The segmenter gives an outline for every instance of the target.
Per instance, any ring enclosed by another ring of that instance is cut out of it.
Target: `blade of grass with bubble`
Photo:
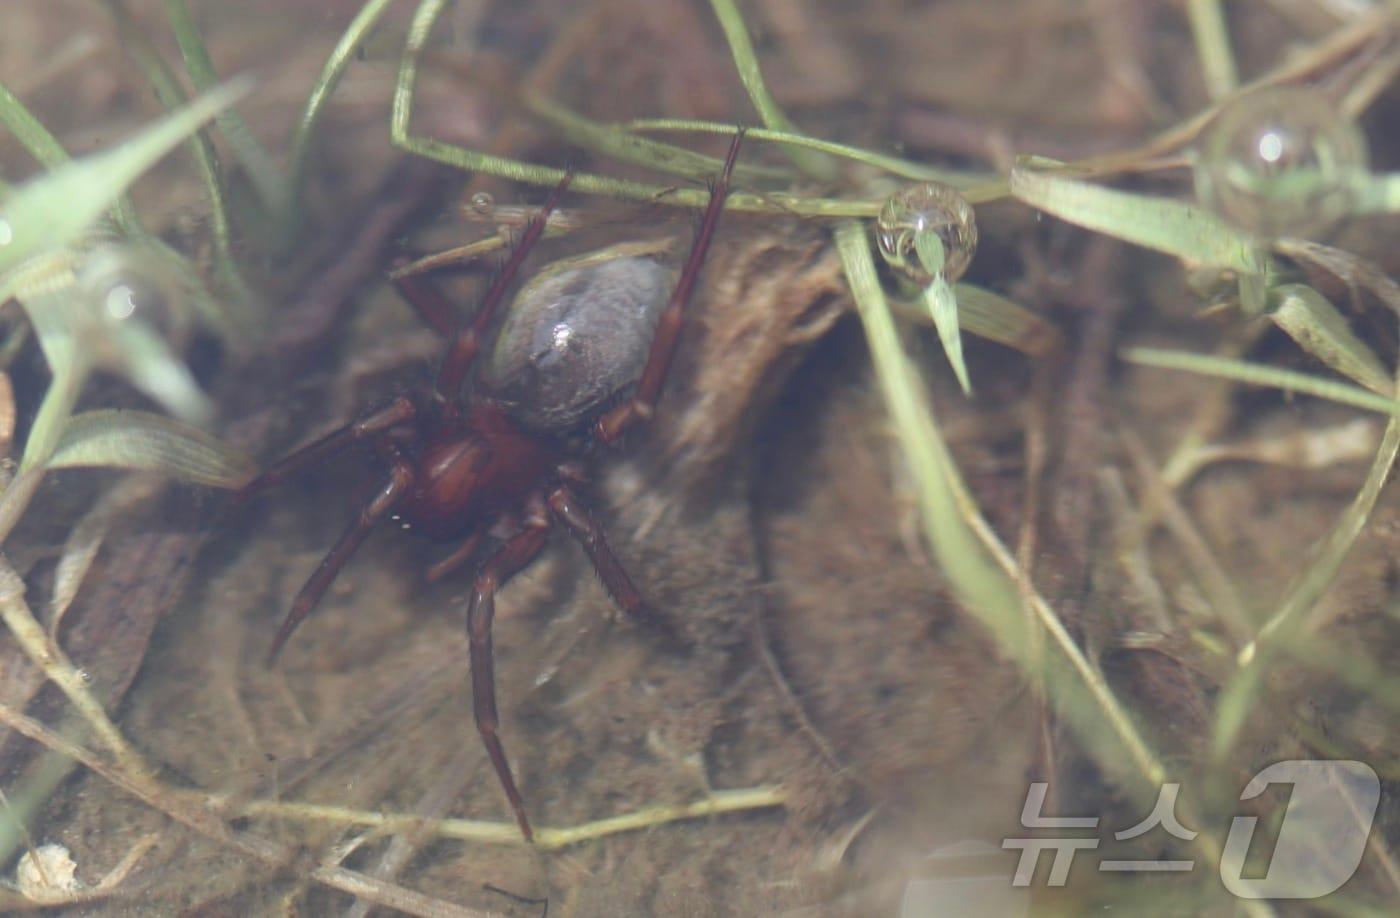
[[[1116,770],[1125,751],[1136,775],[1135,786],[1144,793],[1155,793],[1166,771],[1148,747],[1103,678],[1082,653],[1051,608],[1031,590],[1032,619],[1023,614],[1021,588],[1016,579],[1016,562],[985,522],[959,474],[934,419],[920,374],[907,358],[879,282],[865,229],[859,223],[847,222],[836,227],[837,246],[864,328],[878,378],[906,466],[913,477],[926,538],[962,606],[986,626],[1003,650],[1033,678],[1043,675],[1054,705],[1110,770]],[[1035,653],[1041,642],[1031,640],[1031,628],[1041,627],[1049,637],[1048,652]]]
[[[9,243],[0,248],[0,272],[45,249],[60,247],[77,238],[114,202],[137,177],[219,111],[248,92],[249,81],[236,80],[165,117],[115,149],[68,162],[16,189],[0,206],[0,221],[9,227]]]
[[[965,363],[959,327],[958,305],[953,289],[944,277],[945,251],[941,240],[935,232],[921,232],[914,235],[914,248],[921,265],[933,279],[923,291],[922,295],[947,358],[965,395],[971,395],[970,379]]]
[[[1269,257],[1257,239],[1235,228],[1209,211],[1179,200],[1134,194],[1100,186],[1027,166],[1023,163],[1013,167],[1009,181],[1011,193],[1021,201],[1071,223],[1140,246],[1163,252],[1198,264],[1232,270],[1240,275],[1242,303],[1247,312],[1257,314],[1263,310],[1266,280],[1272,270]]]

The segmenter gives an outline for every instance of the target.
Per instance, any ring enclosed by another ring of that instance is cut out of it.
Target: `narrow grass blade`
[[[332,51],[314,85],[296,127],[291,144],[289,188],[283,217],[284,223],[292,220],[296,212],[305,178],[310,146],[322,114],[349,64],[393,0],[368,0],[352,20]]]
[[[1268,271],[1268,257],[1254,238],[1238,230],[1210,212],[1181,201],[1127,193],[1019,165],[1011,171],[1010,186],[1013,195],[1021,201],[1078,226],[1203,265],[1234,270],[1243,275],[1265,275]]]
[[[631,163],[659,171],[703,181],[717,176],[723,167],[722,160],[670,144],[663,143],[629,133],[626,129],[602,124],[587,118],[537,94],[527,92],[522,99],[530,111],[557,130],[562,138],[575,146],[606,155],[615,160]],[[794,174],[790,170],[761,167],[738,163],[734,168],[733,174],[736,180],[750,182],[765,180],[791,180]],[[732,137],[741,128],[734,126],[728,133]]]
[[[970,381],[965,363],[959,328],[958,307],[954,291],[943,276],[945,253],[941,240],[936,233],[922,232],[915,235],[914,246],[921,265],[933,280],[923,292],[923,297],[947,357],[965,395],[971,395]]]
[[[132,410],[100,410],[77,414],[71,417],[49,462],[50,468],[107,467],[158,472],[187,482],[230,489],[242,486],[257,473],[253,459],[199,429],[157,414]]]
[[[787,131],[764,128],[745,128],[747,141],[753,140],[815,150],[875,167],[896,176],[924,182],[937,182],[961,189],[977,184],[993,181],[997,178],[989,174],[941,169],[848,145]],[[689,132],[731,135],[740,127],[728,123],[682,119],[654,118],[633,120],[619,126],[622,130],[634,132]]]
[[[1188,0],[1187,7],[1188,17],[1207,92],[1212,100],[1218,100],[1230,94],[1238,86],[1238,78],[1221,0]]]
[[[555,186],[564,176],[563,170],[484,153],[410,134],[412,104],[416,88],[419,60],[433,26],[446,6],[446,0],[422,0],[411,21],[393,96],[390,132],[392,143],[401,150],[464,170],[482,173],[537,186]],[[817,198],[775,192],[760,194],[735,191],[726,200],[726,210],[823,217],[853,217],[872,218],[879,214],[884,202]],[[622,180],[585,172],[576,172],[569,191],[696,209],[705,207],[709,199],[708,191],[698,188],[681,188]]]
[[[730,48],[739,77],[764,125],[769,128],[795,134],[800,133],[783,112],[767,88],[746,26],[734,0],[711,0],[712,7]],[[835,164],[825,156],[799,148],[788,150],[789,159],[805,174],[824,181],[832,181],[836,176]]]
[[[8,244],[0,248],[0,272],[43,249],[60,247],[78,236],[144,171],[190,135],[217,112],[245,94],[251,86],[247,80],[236,80],[156,122],[142,133],[113,150],[69,162],[17,189],[0,207],[0,223],[8,228]]]
[[[1308,616],[1334,581],[1342,565],[1369,518],[1400,454],[1400,416],[1392,416],[1363,486],[1307,565],[1290,585],[1275,614],[1263,625],[1254,641],[1244,647],[1238,656],[1239,668],[1221,692],[1217,705],[1213,739],[1213,753],[1217,761],[1224,761],[1233,747],[1251,712],[1257,709],[1255,697],[1263,684],[1267,668],[1277,653],[1295,643],[1309,628]]]
[[[1015,349],[1031,356],[1042,356],[1062,346],[1064,337],[1055,325],[1040,315],[1009,299],[985,288],[965,282],[954,284],[954,291],[957,298],[959,325],[964,331]]]
[[[1274,307],[1269,314],[1270,319],[1291,337],[1306,351],[1341,374],[1382,396],[1394,396],[1394,386],[1390,376],[1372,349],[1352,332],[1346,320],[1330,302],[1314,289],[1300,284],[1279,286],[1270,292],[1270,300]]]
[[[1016,563],[985,523],[962,482],[933,417],[920,376],[905,355],[881,288],[865,229],[857,222],[844,222],[836,228],[837,246],[866,334],[879,381],[907,467],[914,481],[926,538],[962,606],[986,626],[1004,652],[1019,663],[1033,680],[1043,675],[1051,700],[1105,767],[1117,773],[1123,764],[1123,752],[1136,773],[1135,787],[1144,793],[1156,793],[1166,772],[1144,742],[1104,679],[1085,657],[1052,610],[1032,592],[1032,618],[1023,613],[1020,589],[1013,577]],[[1040,643],[1029,630],[1040,626],[1049,637],[1049,653],[1037,653]]]
[[[1123,359],[1140,365],[1179,370],[1230,380],[1250,385],[1268,387],[1311,395],[1351,406],[1392,416],[1400,414],[1400,402],[1348,384],[1325,378],[1250,362],[1233,360],[1202,354],[1144,348],[1131,348],[1122,352]]]
[[[269,212],[277,212],[286,198],[286,182],[271,157],[236,110],[231,107],[216,115],[215,121],[232,151],[244,168],[265,209]],[[219,80],[211,59],[185,0],[166,0],[166,10],[190,79],[197,92],[208,92],[218,85]]]
[[[189,148],[203,179],[209,200],[211,224],[217,270],[227,288],[241,304],[255,302],[252,291],[239,270],[233,249],[232,230],[226,204],[225,184],[214,145],[201,128],[189,135]],[[185,103],[184,92],[174,74],[124,6],[114,0],[104,1],[116,24],[127,53],[143,72],[158,98],[167,109],[175,110]],[[215,115],[228,110],[225,105]]]

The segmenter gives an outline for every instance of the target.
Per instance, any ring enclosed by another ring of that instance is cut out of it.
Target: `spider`
[[[501,545],[477,570],[467,614],[475,724],[522,833],[531,842],[533,833],[498,732],[491,630],[496,592],[541,553],[552,525],[560,524],[582,544],[609,595],[626,616],[643,617],[643,600],[573,486],[586,480],[579,453],[591,440],[611,445],[654,413],[678,344],[685,311],[717,225],[743,134],[735,135],[683,267],[667,299],[670,270],[639,246],[603,259],[571,259],[552,267],[519,292],[481,366],[476,365],[506,292],[569,185],[571,173],[565,174],[527,225],[469,321],[458,323],[442,293],[412,274],[394,282],[426,323],[449,339],[433,385],[402,394],[390,404],[299,449],[272,465],[240,492],[244,499],[359,442],[369,445],[387,467],[387,475],[299,591],[272,642],[267,660],[270,666],[375,525],[394,517],[436,541],[462,541],[461,545],[427,570],[432,580],[468,563],[487,533],[504,537]]]

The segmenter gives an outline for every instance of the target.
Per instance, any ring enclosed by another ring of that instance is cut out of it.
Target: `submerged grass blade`
[[[988,174],[941,169],[848,145],[787,131],[768,128],[745,128],[747,140],[770,142],[787,146],[811,149],[875,167],[893,175],[917,181],[937,182],[961,189],[994,181],[996,177]],[[622,130],[640,132],[694,132],[732,135],[740,126],[719,122],[664,118],[631,120],[619,126]]]
[[[1010,173],[1010,192],[1023,202],[1073,224],[1135,244],[1182,258],[1199,264],[1233,270],[1241,274],[1261,276],[1268,273],[1269,259],[1256,240],[1211,213],[1186,202],[1119,191],[1017,164]]]
[[[231,107],[216,115],[215,121],[234,154],[243,166],[265,209],[275,213],[286,198],[285,181],[268,153],[236,110]],[[219,80],[211,59],[185,0],[166,0],[166,10],[190,79],[197,92],[206,92],[218,85]]]
[[[1345,318],[1329,301],[1314,289],[1300,284],[1279,286],[1270,292],[1270,300],[1275,306],[1269,314],[1270,319],[1298,343],[1303,349],[1335,370],[1372,391],[1384,396],[1394,396],[1394,385],[1380,360],[1369,346],[1352,332]]]
[[[393,0],[368,0],[352,20],[329,56],[310,93],[292,139],[289,160],[290,175],[282,221],[283,227],[289,227],[295,216],[305,178],[310,146],[322,114],[349,64]],[[284,237],[290,237],[292,232],[288,228],[283,231]]]
[[[222,488],[237,488],[248,482],[258,470],[252,458],[199,429],[158,414],[132,410],[97,410],[71,416],[49,463],[50,468],[105,467],[158,472],[188,482]]]
[[[598,123],[534,93],[526,93],[522,99],[529,110],[553,127],[565,141],[585,149],[606,155],[613,159],[676,175],[704,181],[718,175],[724,165],[721,159],[697,153],[685,148],[630,134],[626,129]],[[770,168],[737,163],[732,174],[738,180],[748,182],[767,180],[791,180],[793,174],[790,170]],[[741,129],[736,125],[727,133],[731,136]]]
[[[731,50],[738,75],[764,125],[768,128],[794,134],[800,133],[790,119],[784,114],[764,82],[758,60],[745,24],[734,0],[711,0],[711,5]],[[836,176],[835,164],[826,156],[801,148],[787,150],[789,157],[797,168],[809,176],[824,181],[832,181]]]
[[[225,185],[215,148],[204,130],[200,127],[189,135],[189,149],[201,173],[209,200],[211,224],[217,270],[228,290],[243,304],[256,301],[250,287],[239,270],[233,249],[232,230],[226,204]],[[175,110],[185,103],[184,93],[174,74],[124,6],[112,0],[105,0],[105,4],[114,20],[128,53],[142,71],[166,109]],[[215,116],[228,110],[224,105]]]
[[[399,149],[463,170],[477,172],[537,186],[555,186],[564,177],[563,170],[502,157],[412,135],[409,131],[420,56],[435,22],[445,8],[447,0],[422,0],[411,21],[394,91],[391,120],[391,140]],[[727,197],[726,210],[822,217],[875,217],[884,202],[817,198],[781,193],[756,194],[737,191]],[[705,208],[709,200],[709,191],[698,188],[680,188],[615,179],[587,172],[574,172],[570,191],[697,209]]]
[[[837,246],[865,330],[876,371],[907,467],[913,477],[926,537],[962,606],[988,628],[1004,652],[1019,663],[1033,680],[1042,674],[1052,702],[1108,770],[1118,774],[1126,751],[1134,786],[1144,793],[1156,793],[1166,774],[1101,675],[1085,657],[1053,611],[1031,590],[1032,619],[1024,615],[1014,560],[987,525],[965,488],[934,420],[920,376],[905,356],[877,275],[865,230],[859,223],[845,222],[836,229]],[[1049,638],[1047,653],[1036,653],[1042,642],[1033,639],[1028,627],[1042,627]],[[1203,833],[1200,844],[1211,845]]]
[[[8,228],[8,244],[0,247],[0,272],[40,251],[65,245],[87,229],[137,177],[219,111],[248,92],[251,84],[246,80],[236,80],[169,115],[115,149],[69,162],[15,190],[0,206],[0,223]]]
[[[1351,406],[1392,416],[1400,415],[1400,401],[1334,380],[1260,364],[1195,353],[1144,348],[1131,348],[1120,353],[1124,360],[1140,365],[1191,372],[1257,386],[1269,387],[1311,395]]]
[[[1207,91],[1212,100],[1218,100],[1230,94],[1238,86],[1238,78],[1221,0],[1188,0],[1187,11],[1193,38]]]

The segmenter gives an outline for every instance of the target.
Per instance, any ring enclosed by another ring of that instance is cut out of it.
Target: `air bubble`
[[[1365,140],[1357,126],[1319,91],[1303,87],[1282,87],[1251,93],[1238,99],[1220,113],[1204,138],[1195,170],[1197,195],[1201,203],[1238,227],[1266,238],[1318,235],[1354,208],[1354,177],[1369,167]]]
[[[471,206],[474,211],[484,216],[489,216],[493,213],[494,207],[494,199],[488,192],[477,192],[472,195],[470,199]]]
[[[876,237],[882,255],[888,264],[902,275],[920,286],[931,284],[934,276],[924,269],[915,250],[915,240],[921,233],[934,232],[942,244],[944,252],[943,276],[950,283],[961,277],[966,270],[976,250],[978,238],[973,207],[951,187],[936,183],[924,183],[907,188],[891,196],[882,209],[876,224]]]

